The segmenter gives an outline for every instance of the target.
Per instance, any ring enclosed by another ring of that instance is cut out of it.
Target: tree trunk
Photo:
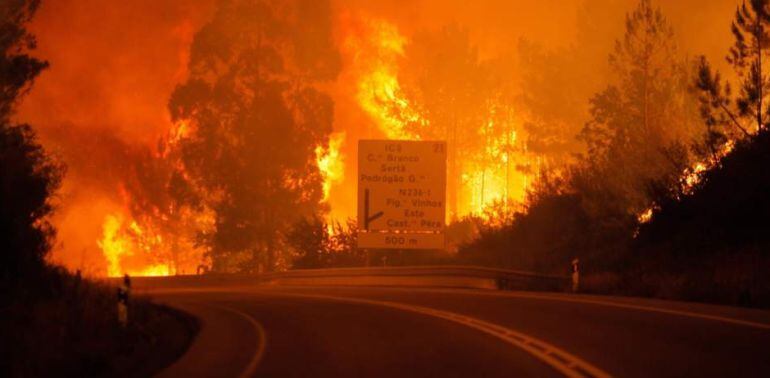
[[[449,137],[450,141],[447,146],[449,155],[448,170],[448,182],[449,186],[448,191],[448,197],[450,220],[456,218],[458,210],[459,184],[458,178],[459,172],[457,159],[458,151],[457,128],[457,121],[454,117]]]
[[[762,116],[763,100],[763,86],[762,61],[762,32],[761,21],[757,19],[756,33],[755,38],[756,38],[757,52],[757,81],[758,99],[757,104],[756,115],[758,127],[757,131],[760,132],[763,128]]]
[[[482,171],[481,184],[481,189],[480,198],[481,200],[480,205],[480,209],[483,210],[485,202],[485,183],[486,169],[485,167]]]
[[[508,205],[510,196],[509,192],[510,188],[510,168],[511,152],[512,146],[510,126],[506,127],[506,150],[505,154],[506,158],[506,164],[505,171],[506,169],[505,184],[505,197],[504,201],[506,213],[508,210]]]

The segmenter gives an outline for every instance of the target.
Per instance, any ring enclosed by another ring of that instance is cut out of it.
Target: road
[[[511,377],[532,376],[607,377],[715,377],[768,376],[770,372],[770,311],[655,300],[567,294],[459,289],[376,287],[298,287],[259,285],[205,285],[165,287],[162,281],[154,281],[151,286],[140,289],[159,301],[189,312],[200,318],[203,328],[186,355],[163,372],[160,376],[285,377]]]

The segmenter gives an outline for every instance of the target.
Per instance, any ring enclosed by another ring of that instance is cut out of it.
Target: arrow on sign
[[[369,189],[365,189],[364,204],[364,228],[367,232],[369,229],[369,223],[381,217],[384,213],[380,211],[370,216],[369,213],[370,212],[369,205],[369,198],[370,196]]]

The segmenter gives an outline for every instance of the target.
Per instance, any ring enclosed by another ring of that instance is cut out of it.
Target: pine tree
[[[649,0],[642,0],[627,17],[624,37],[618,40],[610,57],[610,65],[617,80],[591,99],[591,119],[582,130],[581,137],[587,144],[588,152],[583,159],[584,169],[578,170],[592,177],[581,181],[602,181],[606,195],[619,201],[620,212],[637,213],[651,204],[647,188],[651,183],[665,178],[676,181],[676,177],[684,168],[685,150],[680,146],[690,144],[701,137],[703,130],[698,126],[695,101],[688,91],[689,65],[678,57],[673,30],[659,9],[654,8]],[[673,181],[665,186],[675,185]]]
[[[10,0],[0,3],[0,290],[12,292],[16,284],[24,285],[27,292],[33,285],[45,264],[45,257],[49,251],[55,231],[47,219],[54,209],[50,199],[59,186],[63,173],[63,167],[50,158],[39,143],[31,126],[26,124],[16,124],[10,120],[16,104],[29,89],[35,77],[47,67],[47,63],[29,55],[36,45],[34,37],[25,28],[37,9],[40,1],[20,0]],[[0,294],[2,301],[12,299],[5,294]]]
[[[764,132],[768,126],[770,108],[767,101],[769,80],[765,67],[764,56],[770,49],[770,0],[751,0],[738,7],[731,26],[734,42],[726,58],[739,79],[739,91],[734,95],[729,83],[723,83],[719,72],[715,72],[705,57],[701,57],[696,85],[700,92],[701,110],[703,117],[710,128],[709,142],[712,152],[729,139],[748,137],[757,132]]]

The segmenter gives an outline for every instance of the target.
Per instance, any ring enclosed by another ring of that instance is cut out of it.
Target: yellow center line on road
[[[574,378],[583,378],[587,377],[606,378],[611,377],[610,374],[591,364],[555,346],[515,330],[479,319],[451,312],[424,307],[394,302],[316,294],[305,294],[276,291],[258,291],[262,295],[266,295],[290,297],[309,298],[386,307],[425,315],[443,319],[475,329],[490,335],[527,352],[545,363],[567,377]]]
[[[570,295],[553,295],[519,292],[507,292],[463,291],[440,289],[420,290],[424,292],[447,294],[458,294],[462,295],[467,294],[497,297],[507,297],[556,301],[597,305],[618,308],[657,313],[708,320],[767,330],[770,330],[770,324],[751,321],[697,312],[677,310],[650,306],[616,302],[606,300],[585,298],[578,295],[574,296]]]
[[[251,316],[239,310],[226,306],[218,304],[206,304],[209,306],[218,308],[235,314],[244,319],[252,325],[258,338],[256,349],[249,362],[239,375],[239,378],[245,378],[254,376],[254,374],[265,352],[267,341],[266,333],[263,326]]]

